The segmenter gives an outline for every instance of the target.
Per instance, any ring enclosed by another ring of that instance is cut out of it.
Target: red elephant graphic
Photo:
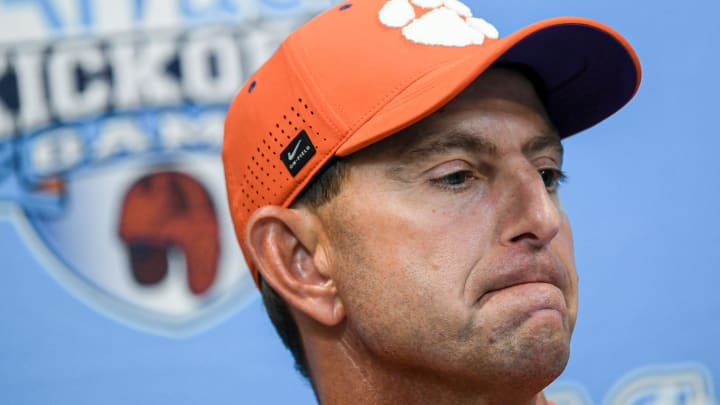
[[[192,177],[183,173],[167,171],[146,175],[135,182],[128,190],[122,204],[122,210],[119,221],[119,234],[127,249],[133,276],[140,285],[151,285],[162,281],[168,271],[168,249],[174,247],[180,249],[184,254],[187,265],[187,279],[190,290],[197,295],[207,292],[216,279],[220,250],[219,224],[212,199],[203,185]]]

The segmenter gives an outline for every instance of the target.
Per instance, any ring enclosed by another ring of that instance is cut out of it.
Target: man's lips
[[[554,290],[562,293],[565,289],[567,281],[565,267],[561,262],[550,255],[540,256],[522,256],[498,261],[487,267],[481,282],[477,285],[476,304],[481,306],[492,297],[502,292],[517,294],[523,292],[529,294],[536,290]]]
[[[530,311],[538,311],[544,309],[552,309],[560,311],[564,309],[564,299],[561,291],[556,285],[545,282],[538,282],[534,281],[515,284],[489,291],[481,295],[477,303],[478,308],[499,297],[500,295],[506,304],[513,300],[521,305]]]

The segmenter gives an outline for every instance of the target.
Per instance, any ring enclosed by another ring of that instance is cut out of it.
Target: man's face
[[[550,382],[564,369],[577,310],[577,284],[570,227],[556,191],[562,160],[561,145],[529,80],[510,70],[492,69],[481,76],[471,87],[439,111],[414,126],[349,158],[350,170],[338,196],[318,211],[327,232],[327,253],[332,274],[345,309],[348,344],[375,361],[404,370],[413,369],[460,382],[527,383],[529,379]]]

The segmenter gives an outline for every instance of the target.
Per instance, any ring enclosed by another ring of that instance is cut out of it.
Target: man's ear
[[[328,262],[325,250],[319,244],[324,240],[322,223],[316,215],[308,210],[285,208],[277,206],[266,206],[258,209],[250,216],[246,228],[246,245],[250,258],[265,281],[293,307],[319,322],[328,326],[334,326],[344,319],[344,310],[341,302],[337,295],[337,290],[328,268]]]

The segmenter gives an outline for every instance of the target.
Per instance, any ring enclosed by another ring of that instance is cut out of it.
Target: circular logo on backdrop
[[[0,42],[0,201],[46,269],[72,294],[116,320],[151,332],[173,336],[187,336],[213,325],[258,295],[235,237],[228,209],[220,154],[226,106],[237,89],[291,31],[326,4],[317,3],[312,10],[293,2],[246,4],[244,9],[196,10],[195,19],[181,20],[184,9],[178,10],[176,25],[189,28],[181,30],[168,29],[168,9],[153,17],[153,8],[129,10],[140,3],[116,2],[111,14],[149,20],[129,22],[123,31],[114,18],[112,34],[92,26],[91,13],[82,18],[88,35],[64,37],[59,19],[50,19],[46,37]],[[233,19],[233,24],[206,23],[221,14]],[[40,17],[49,15],[52,2],[38,9]],[[13,12],[13,5],[1,5],[4,17]],[[161,30],[151,23],[155,16],[164,25]]]

